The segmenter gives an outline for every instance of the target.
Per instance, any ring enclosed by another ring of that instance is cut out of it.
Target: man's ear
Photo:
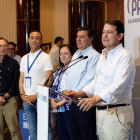
[[[93,37],[90,38],[91,44],[93,40]]]
[[[117,36],[119,36],[118,40],[122,40],[122,39],[124,35],[125,34],[121,33]]]

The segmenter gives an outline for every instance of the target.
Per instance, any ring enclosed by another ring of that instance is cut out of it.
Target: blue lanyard
[[[36,57],[32,63],[30,67],[29,66],[29,55],[28,53],[27,60],[27,66],[28,74],[36,60],[42,51],[43,50],[41,50]]]
[[[65,72],[61,72],[65,69],[64,68],[63,66],[60,70],[58,76],[56,73],[57,76],[55,77],[59,76],[58,77],[55,83],[56,85],[54,86],[57,86],[57,90],[59,90],[60,84],[60,82],[64,73]]]

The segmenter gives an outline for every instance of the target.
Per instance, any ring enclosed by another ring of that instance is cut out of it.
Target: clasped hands
[[[27,95],[29,96],[25,95],[22,95],[22,100],[28,105],[34,106],[32,105],[36,102],[37,98],[37,94],[34,95]]]

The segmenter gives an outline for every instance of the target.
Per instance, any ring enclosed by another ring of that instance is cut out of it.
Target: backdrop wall
[[[134,86],[133,91],[133,96],[132,101],[134,112],[135,118],[134,127],[132,131],[131,138],[131,140],[139,140],[140,138],[140,110],[139,112],[140,104],[140,0],[124,0],[124,7],[125,25],[125,48],[129,50],[132,54],[133,55],[136,67],[136,73]]]

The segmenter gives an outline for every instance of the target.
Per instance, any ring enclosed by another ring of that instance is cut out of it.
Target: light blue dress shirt
[[[65,73],[66,90],[70,90],[71,89],[75,91],[79,91],[85,87],[87,85],[93,80],[95,74],[96,66],[98,59],[100,55],[96,50],[94,50],[92,45],[90,46],[84,50],[82,50],[78,49],[73,56],[72,59],[73,60],[77,58],[81,55],[85,56],[89,56],[87,57],[89,58],[82,60],[68,69],[67,70]],[[77,61],[73,61],[73,62],[69,64],[71,65]],[[79,61],[79,60],[80,59],[76,60]]]

